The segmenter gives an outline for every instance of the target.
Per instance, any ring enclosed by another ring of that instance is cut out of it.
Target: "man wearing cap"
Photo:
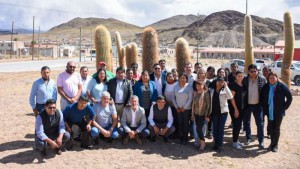
[[[33,110],[35,117],[44,109],[46,101],[49,99],[53,99],[55,102],[57,99],[57,91],[55,83],[51,78],[50,80],[50,68],[47,66],[45,66],[41,68],[41,75],[42,77],[35,81],[32,86],[30,95],[29,100],[29,102]]]
[[[110,71],[106,69],[106,63],[104,61],[100,61],[99,64],[99,68],[103,68],[106,72],[106,76],[107,80],[108,81],[116,76]],[[96,77],[97,75],[97,73],[95,73],[94,72],[93,77]]]
[[[131,82],[126,79],[125,76],[125,69],[122,67],[118,67],[116,70],[116,77],[112,79],[108,82],[108,92],[109,92],[111,97],[114,101],[115,105],[118,115],[119,118],[121,119],[124,107],[127,105],[131,104],[130,103],[129,99],[131,98],[133,92]]]
[[[65,132],[65,127],[64,123],[63,116],[60,110],[56,109],[56,104],[55,100],[51,99],[50,99],[46,101],[45,105],[45,109],[43,109],[41,113],[37,116],[35,126],[36,135],[35,140],[35,145],[37,150],[41,150],[41,155],[44,156],[47,154],[47,145],[50,145],[53,150],[54,150],[56,154],[60,155],[62,151],[64,151],[66,147],[65,148],[65,143],[70,139],[70,135],[66,130]]]
[[[81,147],[83,148],[87,148],[87,149],[91,148],[89,145],[89,134],[91,130],[91,125],[94,119],[95,113],[93,109],[88,103],[88,98],[85,96],[80,96],[78,102],[67,106],[65,110],[63,112],[64,119],[67,131],[72,132],[72,134],[75,140],[81,141]],[[79,135],[81,134],[81,140],[79,136]]]
[[[251,63],[248,67],[248,76],[244,77],[243,81],[242,82],[246,93],[244,101],[245,99],[244,125],[245,126],[247,142],[244,144],[246,145],[250,144],[252,138],[251,137],[251,125],[250,127],[251,121],[251,114],[253,111],[253,116],[254,116],[257,128],[257,133],[259,144],[259,148],[262,149],[264,148],[264,125],[262,107],[261,107],[259,98],[262,87],[266,84],[266,79],[262,76],[258,74],[258,69],[256,65]]]
[[[149,125],[148,127],[150,131],[151,139],[154,143],[156,140],[156,136],[159,135],[163,136],[165,142],[168,142],[168,137],[175,132],[175,127],[171,124],[173,124],[173,118],[171,109],[169,105],[167,105],[164,96],[160,95],[159,95],[157,99],[157,103],[151,106],[150,111],[149,118],[148,116]]]
[[[74,61],[70,61],[67,63],[66,70],[58,75],[57,81],[58,93],[60,94],[61,98],[61,99],[60,103],[62,112],[66,107],[67,106],[74,103],[78,101],[78,99],[81,95],[82,90],[82,86],[81,77],[79,73],[75,72],[76,65]]]

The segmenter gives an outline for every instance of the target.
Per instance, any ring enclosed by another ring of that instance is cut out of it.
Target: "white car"
[[[229,62],[221,65],[221,68],[223,68],[227,74],[228,75],[231,71],[231,64],[233,63],[237,63],[238,67],[238,70],[242,72],[244,72],[245,60],[239,59],[234,59]]]
[[[300,61],[292,61],[292,64],[290,68],[291,72],[291,75],[290,80],[294,82],[296,85],[300,85]],[[279,77],[280,79],[281,77],[281,69],[282,61],[277,61],[273,63],[272,63],[270,67],[272,71],[276,73]]]

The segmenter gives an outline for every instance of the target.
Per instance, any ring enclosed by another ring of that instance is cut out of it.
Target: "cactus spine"
[[[292,17],[290,13],[289,12],[285,12],[287,13],[284,13],[284,31],[285,43],[284,54],[282,63],[281,72],[282,81],[290,88],[291,83],[290,78],[291,75],[290,68],[293,58],[294,54],[294,40],[295,42],[294,27]]]
[[[142,41],[143,46],[142,61],[143,71],[146,70],[150,72],[151,72],[152,68],[152,66],[154,63],[158,63],[159,59],[160,59],[158,51],[159,50],[158,45],[158,38],[156,30],[151,27],[148,27],[144,29],[143,34],[143,43]]]
[[[245,31],[244,29],[245,37],[245,67],[244,71],[247,75],[248,73],[248,67],[249,65],[254,63],[254,59],[253,48],[252,31],[252,24],[251,17],[250,15],[246,15],[245,18]]]
[[[184,72],[184,67],[186,62],[191,62],[191,56],[189,50],[189,45],[187,41],[183,38],[182,37],[176,40],[176,54],[175,52],[176,60],[176,64],[179,75],[180,74]]]
[[[131,48],[131,63],[130,64],[134,63],[138,63],[138,48],[136,43],[132,43]]]
[[[131,61],[131,53],[132,47],[131,49],[131,44],[127,44],[126,47],[126,51],[125,49],[126,53],[126,62],[127,68],[130,68],[132,62]]]
[[[122,48],[122,42],[121,37],[119,32],[115,32],[116,41],[118,56],[119,66],[124,67],[125,67],[125,58],[123,56],[125,55],[122,55],[122,50],[121,52]]]
[[[111,37],[109,32],[106,27],[105,27],[103,25],[97,26],[95,34],[95,39],[96,57],[96,65],[97,71],[99,68],[98,62],[103,61],[106,63],[106,69],[110,71],[114,71],[111,69],[113,69],[112,64],[113,66],[112,59],[112,48]]]

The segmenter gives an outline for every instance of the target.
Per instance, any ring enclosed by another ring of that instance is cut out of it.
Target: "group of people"
[[[230,114],[233,128],[233,148],[242,149],[252,141],[250,121],[252,113],[255,119],[259,144],[259,148],[264,149],[264,120],[266,116],[268,120],[267,131],[271,138],[269,149],[275,152],[278,151],[278,143],[280,135],[280,128],[283,117],[292,101],[291,93],[285,84],[281,82],[276,74],[267,69],[267,73],[263,73],[265,77],[260,75],[255,64],[249,65],[248,70],[249,74],[245,76],[243,72],[238,71],[238,67],[234,62],[231,66],[231,72],[228,76],[224,69],[220,68],[215,75],[215,68],[210,66],[205,70],[200,63],[196,63],[193,72],[191,63],[185,63],[184,72],[179,74],[175,68],[168,72],[166,68],[166,61],[162,59],[154,65],[151,73],[144,69],[139,75],[138,64],[134,63],[126,70],[122,67],[117,67],[115,75],[106,69],[106,63],[101,61],[97,72],[90,77],[88,67],[84,66],[80,68],[80,73],[75,72],[76,63],[71,61],[67,63],[66,70],[58,75],[56,84],[50,77],[50,68],[46,66],[41,68],[41,78],[33,83],[29,101],[36,117],[35,132],[35,139],[36,149],[40,150],[42,156],[47,155],[47,144],[59,155],[65,150],[73,148],[73,140],[82,142],[80,147],[90,149],[92,144],[99,144],[100,139],[110,142],[114,139],[120,139],[124,145],[132,139],[141,145],[145,137],[154,142],[160,135],[166,143],[170,139],[179,139],[181,144],[187,144],[190,138],[195,138],[195,144],[200,151],[206,150],[205,138],[214,139],[214,151],[219,152],[223,151],[224,129],[228,114]],[[239,142],[239,134],[243,124],[247,139],[244,144]],[[57,93],[61,96],[60,109],[56,107]]]

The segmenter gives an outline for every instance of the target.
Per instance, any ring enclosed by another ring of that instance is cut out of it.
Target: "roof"
[[[285,41],[284,40],[281,40],[277,41],[278,42],[274,45],[277,47],[282,47],[280,46],[284,47],[285,45]],[[295,48],[299,48],[300,50],[300,40],[295,40],[294,47]]]

